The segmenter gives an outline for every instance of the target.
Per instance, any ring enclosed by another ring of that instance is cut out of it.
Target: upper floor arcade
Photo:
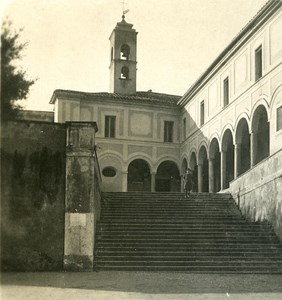
[[[208,68],[192,87],[191,86],[178,103],[182,108],[182,142],[191,137],[198,130],[202,130],[206,136],[206,128],[211,126],[214,119],[221,120],[235,119],[234,111],[237,115],[246,110],[250,116],[253,107],[259,98],[275,93],[275,90],[281,81],[280,75],[281,71],[282,55],[282,5],[281,1],[271,0],[262,9],[240,32]]]
[[[229,183],[243,174],[269,156],[274,154],[282,149],[282,30],[282,3],[278,1],[269,1],[265,6],[220,55],[197,82],[189,89],[179,102],[182,107],[182,137],[181,148],[182,168],[184,169],[188,166],[193,169],[198,191],[216,191],[223,190],[229,187]]]

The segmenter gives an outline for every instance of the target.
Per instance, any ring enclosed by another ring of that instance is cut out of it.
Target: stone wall
[[[230,186],[230,191],[240,208],[244,216],[245,216],[253,221],[265,221],[269,222],[282,242],[282,149],[271,156],[265,159],[246,173],[242,175],[232,182]]]
[[[66,133],[64,125],[48,123],[23,121],[3,123],[1,130],[1,221],[1,250],[2,270],[26,270],[30,271],[41,270],[58,270],[62,269],[64,250],[64,206],[65,184],[65,139]]]

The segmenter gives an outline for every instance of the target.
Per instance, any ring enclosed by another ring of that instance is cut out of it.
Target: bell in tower
[[[127,94],[136,94],[136,67],[137,63],[136,59],[137,33],[132,27],[134,26],[126,22],[125,17],[123,14],[122,18],[122,22],[118,22],[110,37],[111,53],[110,74],[110,93]]]

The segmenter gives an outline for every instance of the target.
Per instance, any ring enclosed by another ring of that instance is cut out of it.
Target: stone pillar
[[[209,191],[210,193],[214,193],[214,159],[209,159]]]
[[[237,143],[235,144],[235,148],[234,165],[234,179],[236,179],[239,174],[241,167],[241,143]]]
[[[203,190],[203,166],[202,164],[198,164],[198,192],[202,192]]]
[[[127,192],[128,186],[128,180],[127,182],[128,178],[128,172],[126,171],[124,172],[122,172],[122,192]]]
[[[221,153],[221,190],[225,189],[226,177],[226,151],[222,150]]]
[[[64,248],[64,269],[71,271],[93,271],[94,253],[95,229],[97,214],[95,204],[97,202],[95,198],[95,166],[96,162],[95,147],[95,134],[97,131],[97,126],[95,122],[88,123],[78,122],[67,122],[67,138],[66,161],[66,182],[65,205],[65,225]]]
[[[156,180],[156,172],[152,172],[151,175],[151,192],[155,192]]]
[[[252,168],[255,164],[256,160],[256,154],[257,148],[256,150],[257,144],[256,146],[257,142],[257,133],[252,131],[251,133],[250,142],[250,146],[251,150],[250,148],[251,159],[250,157],[251,162],[251,166]]]

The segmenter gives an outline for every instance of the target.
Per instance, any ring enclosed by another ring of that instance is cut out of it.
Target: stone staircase
[[[126,193],[103,193],[101,219],[98,224],[95,245],[95,270],[181,271],[211,273],[282,273],[282,246],[269,225],[260,223],[253,223],[246,220],[237,208],[233,199],[227,194],[214,194],[202,193],[192,194],[191,198],[185,199],[182,193],[151,193],[130,192]]]

